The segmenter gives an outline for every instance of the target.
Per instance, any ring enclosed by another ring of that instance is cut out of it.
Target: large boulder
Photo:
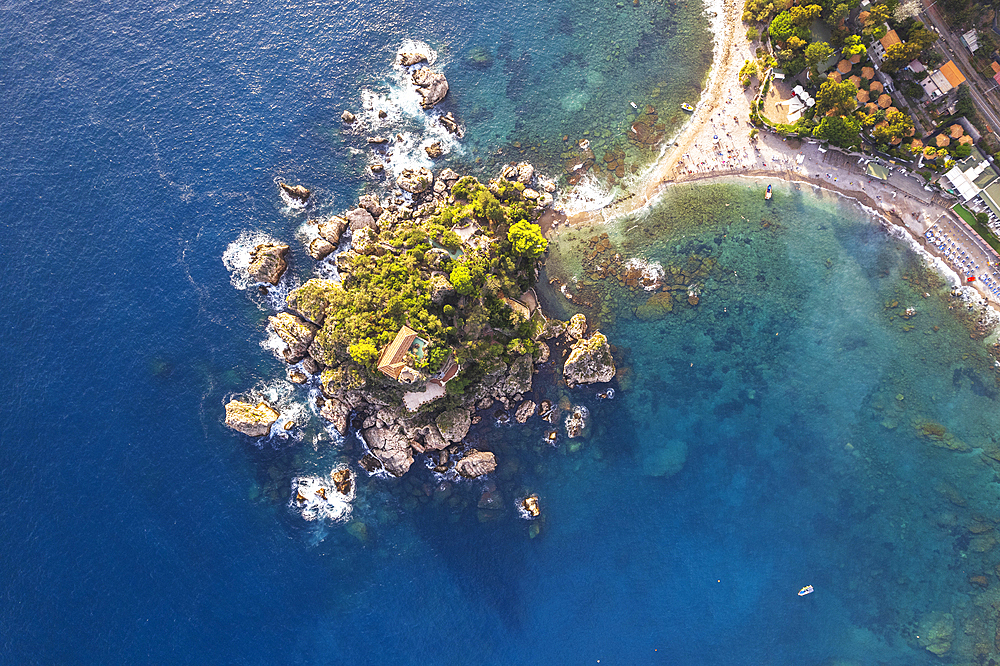
[[[572,340],[581,340],[586,333],[587,329],[587,323],[585,315],[581,313],[573,316],[567,324],[565,332],[568,338]]]
[[[526,400],[516,409],[515,420],[519,423],[523,424],[524,423],[535,414],[537,407],[536,403],[530,400]]]
[[[404,169],[397,179],[397,185],[403,190],[415,194],[421,193],[429,189],[433,183],[433,176],[429,169],[422,167],[418,169]]]
[[[446,448],[451,443],[443,438],[439,430],[435,424],[429,424],[423,431],[424,444],[423,445],[425,450],[439,451]]]
[[[312,342],[319,327],[292,314],[284,312],[268,318],[270,325],[278,336],[289,348],[285,353],[285,360],[289,363],[296,363],[305,357],[309,346]]]
[[[310,241],[307,251],[312,258],[318,261],[324,259],[336,250],[336,246],[320,236]]]
[[[333,280],[314,278],[290,292],[286,299],[286,304],[289,309],[301,317],[318,325],[322,325],[325,317],[326,311],[333,297],[333,292],[341,289],[340,285]]]
[[[496,468],[496,458],[492,452],[483,452],[473,449],[456,463],[455,467],[460,475],[470,478],[475,478],[493,472]]]
[[[229,427],[249,436],[254,437],[264,436],[268,434],[272,425],[279,418],[280,413],[268,404],[262,401],[255,405],[237,400],[233,400],[226,404],[226,415],[225,424]]]
[[[351,238],[351,249],[358,254],[365,255],[374,254],[378,252],[377,238],[373,229],[366,226],[362,226],[354,232]]]
[[[356,119],[355,115],[348,110],[344,110],[341,116],[342,122],[349,124],[354,123]]]
[[[256,246],[252,253],[248,273],[251,279],[276,285],[287,268],[287,263],[284,257],[289,249],[289,245],[272,243],[264,243]]]
[[[303,203],[310,197],[311,193],[308,189],[301,185],[290,186],[285,183],[279,183],[280,189],[292,199]]]
[[[347,220],[341,217],[333,217],[319,224],[318,231],[320,236],[335,246],[339,244],[341,237],[346,229],[348,224]]]
[[[363,227],[367,227],[376,231],[378,228],[374,218],[365,208],[357,208],[347,212],[346,216],[348,223],[348,228],[352,233]]]
[[[605,336],[599,332],[595,332],[589,339],[581,339],[574,344],[564,365],[563,375],[567,385],[571,387],[580,384],[588,384],[600,382],[608,382],[614,377],[616,370],[610,347]]]
[[[430,109],[444,99],[448,91],[448,83],[445,77],[442,73],[433,71],[427,68],[422,68],[413,72],[412,79],[414,83],[418,86],[418,91],[422,98],[421,106],[425,109]]]
[[[429,158],[435,159],[441,157],[444,153],[442,145],[439,141],[424,147],[424,149]]]
[[[451,111],[448,113],[440,117],[439,121],[443,127],[444,126],[447,131],[453,134],[461,135],[461,130]]]
[[[534,167],[529,163],[523,162],[516,165],[516,181],[528,186],[534,178]]]
[[[373,194],[367,194],[369,195],[364,195],[359,198],[359,206],[367,210],[375,219],[379,218],[384,211],[380,204],[377,196]]]
[[[410,444],[405,435],[394,428],[383,428],[373,427],[362,430],[362,437],[372,454],[381,461],[385,469],[395,476],[399,477],[406,473],[414,461]]]
[[[342,435],[346,435],[348,427],[351,407],[335,399],[325,399],[320,409],[320,416],[332,423],[337,431]]]
[[[471,425],[471,415],[468,409],[462,408],[456,408],[441,413],[436,420],[436,424],[443,438],[450,442],[459,442],[467,435]]]

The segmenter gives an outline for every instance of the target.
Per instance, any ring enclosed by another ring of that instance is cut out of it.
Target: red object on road
[[[968,277],[967,278],[967,282],[971,282],[975,281],[976,278],[974,276],[970,276]]]

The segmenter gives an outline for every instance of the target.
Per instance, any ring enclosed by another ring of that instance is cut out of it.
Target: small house
[[[387,376],[401,383],[411,383],[422,378],[422,374],[411,366],[412,361],[422,359],[428,342],[418,336],[417,332],[404,325],[399,331],[393,341],[386,346],[378,360],[377,369]]]

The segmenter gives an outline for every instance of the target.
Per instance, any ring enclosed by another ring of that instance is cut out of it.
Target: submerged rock
[[[414,83],[418,86],[418,91],[422,98],[421,107],[425,109],[430,109],[444,99],[448,91],[448,83],[445,77],[442,73],[433,71],[427,68],[422,68],[413,72],[412,79]]]
[[[279,183],[279,186],[283,192],[293,199],[303,203],[311,196],[311,191],[301,185],[290,186],[285,183]]]
[[[483,452],[473,449],[457,462],[455,467],[459,474],[468,478],[475,478],[493,472],[496,468],[496,458],[492,452]]]
[[[949,651],[954,637],[954,619],[951,613],[932,612],[924,616],[919,626],[919,643],[927,650],[940,657]]]
[[[267,403],[262,401],[255,405],[237,400],[233,400],[226,404],[226,415],[225,424],[229,427],[251,437],[260,437],[268,434],[272,425],[276,422],[281,414]]]
[[[607,339],[601,332],[596,332],[590,339],[581,339],[574,344],[564,365],[563,374],[568,386],[610,381],[615,376],[616,368]]]
[[[266,282],[276,286],[287,268],[287,263],[284,257],[289,249],[288,245],[272,243],[264,243],[256,246],[252,253],[250,265],[247,270],[250,278],[260,282]]]
[[[650,447],[644,445],[643,464],[643,470],[646,475],[656,477],[670,477],[681,470],[686,461],[687,451],[687,445],[683,441],[671,439],[657,443]]]

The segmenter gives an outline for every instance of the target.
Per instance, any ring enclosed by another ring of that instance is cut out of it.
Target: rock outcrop
[[[526,400],[517,408],[515,415],[515,420],[519,423],[523,424],[531,417],[535,414],[537,407],[536,403],[530,400]]]
[[[378,227],[374,218],[365,208],[357,208],[347,212],[345,216],[348,222],[348,228],[352,233],[363,227],[367,227],[377,231]]]
[[[266,282],[276,286],[287,267],[287,263],[284,257],[289,249],[289,245],[269,243],[257,245],[252,253],[250,265],[247,270],[250,278],[259,282]]]
[[[434,143],[424,148],[426,153],[429,157],[433,159],[440,158],[443,154],[443,150],[442,146],[440,142],[434,142]]]
[[[355,122],[356,118],[354,114],[347,110],[344,110],[342,114],[341,118],[344,123],[351,124]]]
[[[565,331],[565,335],[572,340],[581,340],[586,333],[587,329],[587,323],[585,315],[581,314],[576,314],[568,321]]]
[[[422,167],[418,169],[404,169],[397,179],[397,185],[404,191],[414,194],[419,194],[424,192],[432,186],[433,182],[433,174],[426,168]]]
[[[346,229],[348,224],[347,220],[341,217],[333,217],[319,224],[318,229],[320,236],[336,247],[339,243],[341,238]]]
[[[427,56],[421,53],[399,53],[399,64],[403,66],[412,66],[427,61]]]
[[[314,259],[318,261],[323,259],[331,254],[336,248],[336,246],[320,236],[311,241],[307,249],[308,254]]]
[[[333,398],[324,400],[320,406],[320,416],[332,423],[337,431],[342,435],[346,435],[348,429],[351,407]],[[317,399],[318,404],[320,399]]]
[[[436,424],[441,435],[444,439],[450,442],[459,442],[467,435],[471,425],[471,415],[468,409],[462,408],[456,408],[441,413],[436,420]]]
[[[451,111],[440,117],[439,121],[446,129],[446,130],[452,134],[461,135],[461,130]]]
[[[587,384],[610,381],[615,376],[616,368],[607,339],[601,332],[596,332],[588,339],[578,340],[572,347],[569,355],[564,365],[563,375],[567,385],[571,387],[580,384]]]
[[[278,336],[289,347],[285,352],[285,360],[289,363],[296,363],[305,357],[309,346],[312,342],[318,330],[318,326],[286,312],[268,318],[270,325]]]
[[[330,303],[330,293],[341,288],[339,284],[333,280],[313,278],[291,292],[286,299],[286,304],[289,309],[301,317],[319,326],[323,324],[327,307]]]
[[[442,73],[433,71],[427,68],[422,68],[413,72],[412,77],[413,82],[418,86],[418,91],[422,98],[421,106],[425,109],[430,109],[443,100],[448,91],[448,84],[446,78]]]
[[[363,439],[371,452],[382,464],[387,471],[397,477],[401,476],[408,471],[413,462],[412,452],[410,444],[405,435],[396,429],[373,427],[362,430],[361,434]]]
[[[303,203],[306,202],[311,195],[311,191],[301,185],[290,186],[285,183],[279,183],[280,189],[292,199]]]
[[[475,449],[472,449],[456,463],[455,467],[459,474],[468,478],[475,478],[493,472],[496,468],[496,458],[492,452],[482,452]]]
[[[237,400],[233,400],[226,404],[226,415],[225,424],[229,427],[251,437],[260,437],[268,434],[272,425],[276,422],[281,414],[267,403],[262,401],[255,405]]]

